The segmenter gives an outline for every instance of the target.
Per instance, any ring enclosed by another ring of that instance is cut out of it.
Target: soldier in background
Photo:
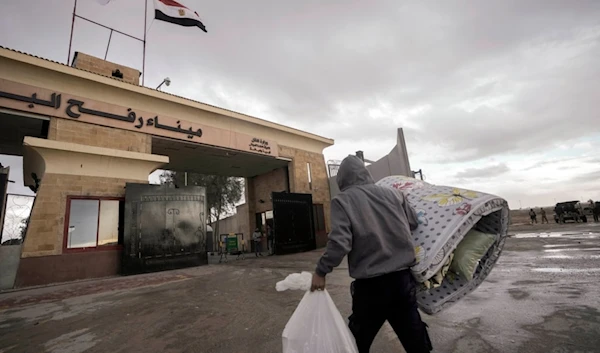
[[[274,255],[274,235],[273,230],[270,225],[267,224],[266,229],[268,245],[269,255],[270,256]]]
[[[255,255],[256,257],[263,256],[262,251],[262,240],[263,236],[258,227],[257,227],[252,235],[252,239],[254,243],[255,247]]]
[[[537,216],[534,210],[532,209],[530,209],[529,215],[531,220],[531,224],[537,223]]]
[[[590,200],[590,205],[592,209],[594,222],[598,222],[599,221],[600,213],[600,204],[595,203],[593,200]]]
[[[550,223],[549,222],[546,215],[546,211],[542,208],[540,210],[542,218],[541,223],[544,224],[544,220],[546,223]]]

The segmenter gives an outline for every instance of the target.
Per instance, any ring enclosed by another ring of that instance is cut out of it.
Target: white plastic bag
[[[355,340],[335,304],[326,290],[309,292],[313,274],[306,272],[300,274],[292,274],[276,284],[276,290],[281,291],[291,289],[307,291],[285,327],[282,335],[283,347],[283,353],[358,353]]]

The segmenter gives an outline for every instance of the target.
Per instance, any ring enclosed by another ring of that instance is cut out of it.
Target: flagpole
[[[74,3],[74,7],[72,19],[71,33],[70,34],[69,49],[68,56],[67,65],[71,65],[70,63],[70,59],[72,44],[72,40],[73,36],[74,26],[76,14],[77,0],[75,0]]]
[[[146,75],[145,68],[146,47],[146,39],[147,11],[147,4],[148,0],[144,0],[145,4],[144,17],[144,28],[143,51],[143,55],[142,80],[142,86],[144,86],[145,76]]]

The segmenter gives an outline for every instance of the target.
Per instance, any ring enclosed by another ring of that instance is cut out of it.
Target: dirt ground
[[[0,294],[0,353],[15,352],[209,352],[214,353],[281,352],[281,332],[304,293],[298,292],[275,292],[275,283],[291,273],[312,270],[321,251],[307,253],[258,259],[250,258],[227,263],[145,275],[96,280]],[[498,264],[484,283],[475,291],[453,306],[434,316],[425,315],[436,352],[522,352],[530,353],[563,352],[598,352],[600,345],[600,316],[598,300],[600,296],[600,227],[594,224],[557,226],[551,224],[549,229],[531,225],[523,231],[514,228]],[[328,277],[328,290],[343,316],[350,315],[349,278],[345,264]],[[386,325],[380,332],[371,352],[403,352],[390,327]]]
[[[511,220],[511,224],[514,226],[529,225],[531,222],[529,214],[530,208],[526,208],[524,209],[510,210]],[[536,213],[538,225],[542,223],[542,219],[541,210],[542,208],[546,211],[546,215],[549,222],[556,224],[554,217],[554,206],[546,206],[544,207],[539,207],[533,208]],[[588,214],[587,218],[588,222],[593,223],[593,216]]]
[[[530,231],[535,232],[562,232],[564,231],[569,232],[573,229],[578,229],[593,228],[600,223],[594,223],[592,217],[589,217],[588,222],[584,223],[577,223],[570,221],[565,224],[559,224],[554,221],[552,207],[544,207],[547,213],[548,223],[541,224],[542,220],[539,208],[534,209],[537,214],[537,219],[538,223],[532,225],[529,216],[529,209],[517,210],[511,210],[511,221],[510,232],[526,232]]]

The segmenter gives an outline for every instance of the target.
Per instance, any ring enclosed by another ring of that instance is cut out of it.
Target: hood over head
[[[350,155],[342,161],[336,177],[337,184],[342,192],[352,186],[374,184],[374,181],[370,173],[366,168],[363,161],[360,158]]]

